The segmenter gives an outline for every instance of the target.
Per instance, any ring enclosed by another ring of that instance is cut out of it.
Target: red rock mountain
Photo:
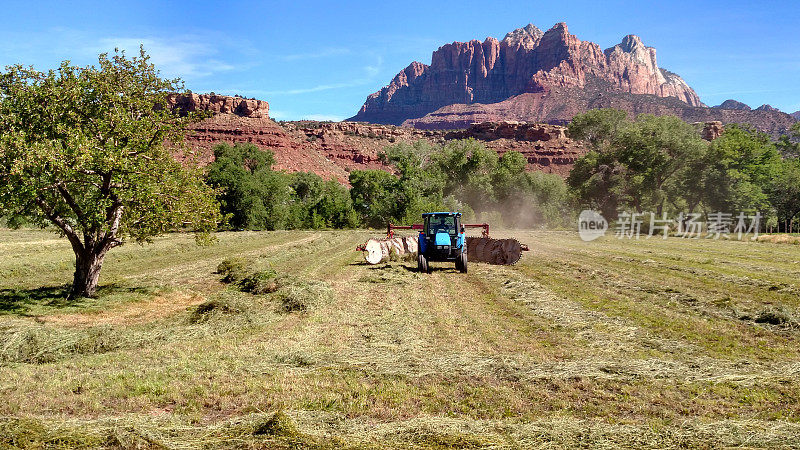
[[[273,152],[276,160],[275,168],[289,172],[304,171],[313,172],[325,178],[347,183],[349,172],[354,169],[379,169],[391,171],[391,167],[382,163],[378,155],[385,147],[395,143],[422,140],[435,144],[442,144],[450,139],[474,138],[483,141],[485,145],[501,154],[510,150],[519,151],[527,158],[529,169],[567,175],[575,160],[586,152],[582,143],[571,140],[566,135],[564,127],[558,125],[505,122],[478,124],[460,132],[432,131],[403,127],[346,122],[321,122],[307,121],[278,123],[268,119],[268,102],[236,97],[191,94],[184,96],[173,96],[168,100],[172,108],[181,111],[212,111],[212,116],[193,125],[185,140],[189,150],[205,165],[213,160],[213,147],[220,143],[250,143]]]
[[[544,33],[532,25],[508,33],[502,41],[489,37],[484,41],[456,42],[442,46],[434,52],[430,66],[415,61],[396,76],[389,85],[370,95],[358,113],[348,120],[409,126],[424,129],[443,129],[464,128],[473,123],[505,120],[565,124],[576,114],[595,108],[620,108],[635,114],[643,113],[676,115],[689,122],[719,121],[748,123],[776,137],[785,132],[797,119],[766,105],[754,110],[732,99],[714,108],[707,107],[680,76],[658,66],[655,49],[644,45],[639,37],[629,34],[616,46],[603,50],[595,43],[580,40],[569,33],[565,24],[560,23]]]
[[[638,94],[650,94],[660,97],[674,97],[691,106],[702,106],[698,96],[679,76],[658,67],[655,49],[644,45],[638,36],[627,35],[621,43],[604,51],[595,43],[580,40],[569,33],[566,24],[559,23],[544,33],[532,25],[508,33],[502,41],[489,37],[484,41],[456,42],[442,46],[434,52],[430,66],[415,61],[396,76],[389,85],[368,97],[358,114],[349,120],[399,124],[408,119],[419,118],[442,107],[455,104],[496,103],[520,94],[545,92],[554,88],[583,88],[600,83],[606,85],[608,90]]]

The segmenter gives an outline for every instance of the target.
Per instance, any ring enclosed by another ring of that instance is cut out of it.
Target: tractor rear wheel
[[[427,273],[429,272],[429,268],[427,260],[424,254],[419,254],[418,257],[418,271],[421,273]]]

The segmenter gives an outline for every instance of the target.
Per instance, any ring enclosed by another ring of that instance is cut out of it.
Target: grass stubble
[[[375,266],[364,265],[352,248],[371,234],[365,231],[220,233],[218,245],[197,248],[188,236],[170,235],[149,246],[124,246],[108,258],[100,298],[67,303],[63,283],[71,275],[69,247],[45,232],[0,230],[0,275],[5,281],[0,293],[0,447],[225,448],[297,447],[500,448],[605,447],[800,447],[798,326],[800,247],[786,244],[673,239],[580,241],[572,232],[510,232],[532,248],[515,267],[472,264],[466,276],[441,263],[431,275],[415,273],[414,263],[398,260]]]

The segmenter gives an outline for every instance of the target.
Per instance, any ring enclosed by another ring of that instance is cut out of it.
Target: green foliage
[[[288,174],[273,170],[274,158],[270,150],[262,150],[252,144],[239,143],[232,145],[224,143],[214,147],[215,161],[209,166],[207,178],[209,184],[218,189],[222,213],[229,218],[229,224],[236,229],[266,230],[301,228],[347,228],[357,226],[357,217],[347,188],[334,181],[325,181],[315,174],[309,173]]]
[[[600,209],[607,218],[614,218],[619,209],[628,208],[640,211],[665,212],[719,211],[733,213],[744,211],[761,211],[770,223],[789,223],[800,211],[800,163],[792,155],[795,144],[786,135],[774,144],[767,135],[743,126],[729,123],[721,136],[710,143],[700,140],[697,130],[674,117],[639,116],[636,121],[630,121],[618,112],[607,110],[589,112],[575,117],[569,128],[571,137],[587,140],[592,150],[577,161],[567,180],[573,195],[584,206]]]
[[[168,230],[191,225],[198,229],[211,230],[217,225],[210,195],[197,170],[184,167],[173,158],[171,150],[163,145],[165,140],[179,145],[191,117],[177,117],[164,107],[167,93],[179,90],[178,80],[164,80],[159,78],[143,49],[138,57],[130,59],[119,53],[110,59],[104,54],[99,57],[99,66],[77,67],[65,62],[58,69],[44,73],[20,66],[11,66],[0,78],[0,189],[0,212],[13,225],[23,220],[42,226],[61,223],[60,228],[91,235],[95,238],[122,239],[127,236],[142,241]],[[121,210],[121,219],[117,227],[109,213]]]
[[[292,228],[309,228],[313,229],[326,228],[352,228],[358,225],[358,217],[354,208],[348,189],[334,180],[323,181],[317,174],[301,172],[291,175],[290,184],[293,194],[293,201],[291,211]]]
[[[63,61],[58,69],[42,72],[16,64],[0,75],[0,216],[5,216],[10,227],[28,223],[43,227],[54,225],[72,244],[77,260],[73,295],[93,295],[100,266],[107,251],[130,238],[142,242],[170,230],[188,228],[204,232],[214,230],[220,217],[211,190],[202,181],[201,172],[189,161],[181,165],[172,155],[180,146],[187,126],[196,116],[179,117],[166,107],[167,94],[182,90],[179,80],[162,80],[142,48],[138,57],[128,58],[122,52],[112,56],[100,55],[98,66],[77,67]]]
[[[800,133],[800,122],[796,122],[792,126],[787,135],[781,136],[776,145],[779,151],[785,156],[792,158],[800,158]]]
[[[502,157],[479,142],[471,139],[451,141],[440,147],[421,141],[411,144],[403,143],[388,147],[382,155],[383,160],[394,165],[399,175],[395,176],[381,171],[353,171],[350,176],[351,190],[354,206],[365,224],[375,227],[383,227],[388,222],[403,224],[419,222],[422,213],[442,210],[463,212],[466,221],[474,219],[476,212],[497,211],[502,213],[505,224],[515,226],[529,226],[543,223],[560,224],[566,216],[566,188],[562,179],[556,175],[529,174],[524,171],[528,161],[517,151],[505,152]]]
[[[626,111],[614,109],[595,109],[575,116],[568,126],[568,133],[571,138],[587,142],[593,150],[601,152],[614,143],[622,128],[627,128],[630,124]]]
[[[791,221],[800,214],[800,159],[794,158],[787,158],[778,165],[775,175],[770,182],[768,188],[768,196],[771,204],[775,210],[777,222],[784,224]]]
[[[704,206],[714,211],[768,210],[770,206],[768,196],[770,184],[777,173],[781,162],[779,153],[767,135],[735,125],[728,125],[721,137],[713,141],[707,154],[702,183]]]
[[[227,258],[220,263],[217,268],[217,273],[223,276],[222,281],[226,283],[238,283],[248,276],[252,270],[253,262],[248,259],[237,257]]]
[[[381,170],[353,170],[348,177],[351,185],[350,193],[354,207],[364,225],[372,227],[384,227],[388,221],[399,222],[405,214],[402,210],[404,204],[400,187],[400,180],[391,174]]]
[[[702,158],[706,145],[694,127],[673,116],[640,115],[635,121],[631,121],[619,110],[595,110],[575,117],[569,128],[570,136],[588,141],[592,150],[578,161],[568,179],[568,183],[576,197],[585,205],[599,209],[610,217],[616,217],[617,208],[623,207],[662,213],[668,205],[674,204],[682,199],[688,182],[684,176],[695,160]]]
[[[230,226],[240,229],[267,229],[271,230],[285,228],[289,215],[290,190],[287,177],[283,174],[272,170],[274,158],[270,150],[262,150],[252,144],[237,144],[233,146],[223,142],[214,148],[215,161],[209,166],[207,178],[208,183],[219,191],[218,197],[222,212],[228,218]]]

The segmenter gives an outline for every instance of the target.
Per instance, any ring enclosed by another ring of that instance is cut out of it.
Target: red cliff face
[[[697,95],[679,76],[658,67],[655,49],[645,46],[637,36],[626,36],[620,44],[604,51],[596,44],[579,40],[576,36],[569,34],[566,24],[560,23],[544,33],[532,25],[508,33],[502,41],[490,37],[484,41],[456,42],[442,46],[433,53],[430,66],[417,62],[411,64],[394,78],[389,85],[369,96],[357,115],[349,120],[379,123],[399,124],[408,119],[418,118],[445,106],[456,104],[497,103],[519,94],[545,92],[555,88],[584,88],[602,83],[607,90],[637,94],[650,94],[660,97],[675,97],[690,106],[702,105]]]
[[[172,94],[168,96],[167,103],[170,108],[184,112],[209,111],[214,114],[234,114],[238,116],[252,118],[268,118],[269,106],[267,102],[260,100],[210,94],[195,94]]]

